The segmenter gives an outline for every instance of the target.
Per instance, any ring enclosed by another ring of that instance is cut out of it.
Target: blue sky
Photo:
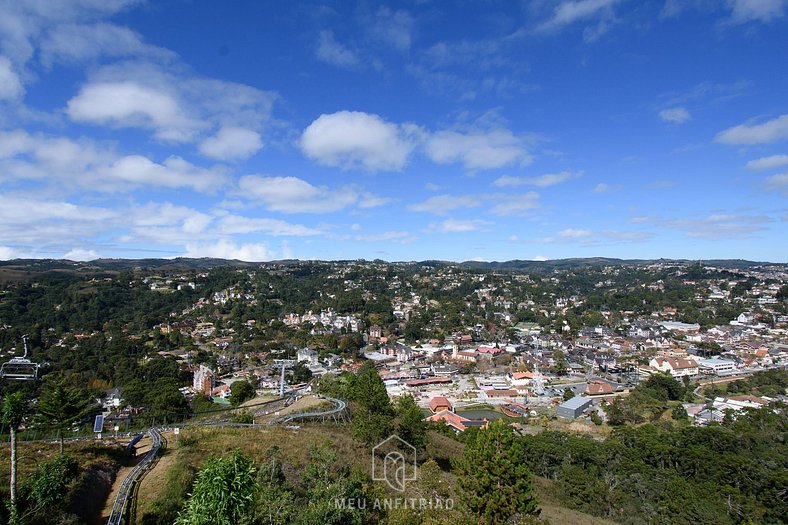
[[[628,258],[736,258],[788,262],[788,0],[619,0],[318,3],[106,0],[0,1],[0,259],[46,257],[74,259],[203,256],[259,261],[283,258],[421,260],[504,260],[602,256]]]

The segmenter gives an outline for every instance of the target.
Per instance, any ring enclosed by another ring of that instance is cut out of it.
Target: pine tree
[[[389,435],[391,431],[391,425],[393,417],[393,410],[383,382],[377,372],[373,364],[368,362],[362,368],[352,386],[352,399],[356,404],[353,416],[353,430],[356,438],[370,445]]]
[[[481,525],[493,525],[507,523],[513,518],[537,517],[540,511],[531,484],[531,474],[525,465],[521,447],[516,442],[512,430],[500,419],[478,433],[475,441],[467,445],[463,455],[457,463],[458,482],[463,503],[475,522]]]
[[[60,455],[64,453],[63,439],[63,433],[69,426],[78,421],[90,413],[93,407],[93,402],[92,398],[87,390],[68,385],[63,377],[59,376],[49,381],[45,385],[37,407],[39,421],[43,424],[48,424],[57,428],[60,442]]]
[[[397,425],[396,427],[398,436],[407,442],[418,450],[424,450],[428,442],[427,425],[421,410],[416,403],[413,397],[409,395],[405,395],[400,398],[397,404]]]

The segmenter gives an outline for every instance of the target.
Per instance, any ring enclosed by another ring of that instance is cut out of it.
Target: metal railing
[[[111,514],[106,525],[120,525],[125,517],[129,499],[132,495],[136,484],[141,476],[152,464],[162,445],[162,437],[159,431],[155,428],[151,428],[148,432],[153,442],[152,447],[144,457],[129,473],[123,481],[114,502]]]

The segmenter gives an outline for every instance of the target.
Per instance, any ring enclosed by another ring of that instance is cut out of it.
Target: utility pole
[[[288,368],[292,368],[298,362],[295,360],[282,359],[278,359],[274,361],[276,365],[281,368],[279,395],[280,397],[284,397],[284,392],[285,370]]]

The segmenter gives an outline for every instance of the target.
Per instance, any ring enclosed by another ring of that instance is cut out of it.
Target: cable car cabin
[[[16,380],[28,380],[32,381],[38,379],[39,363],[35,363],[30,360],[23,357],[16,357],[5,363],[0,366],[0,378]]]

